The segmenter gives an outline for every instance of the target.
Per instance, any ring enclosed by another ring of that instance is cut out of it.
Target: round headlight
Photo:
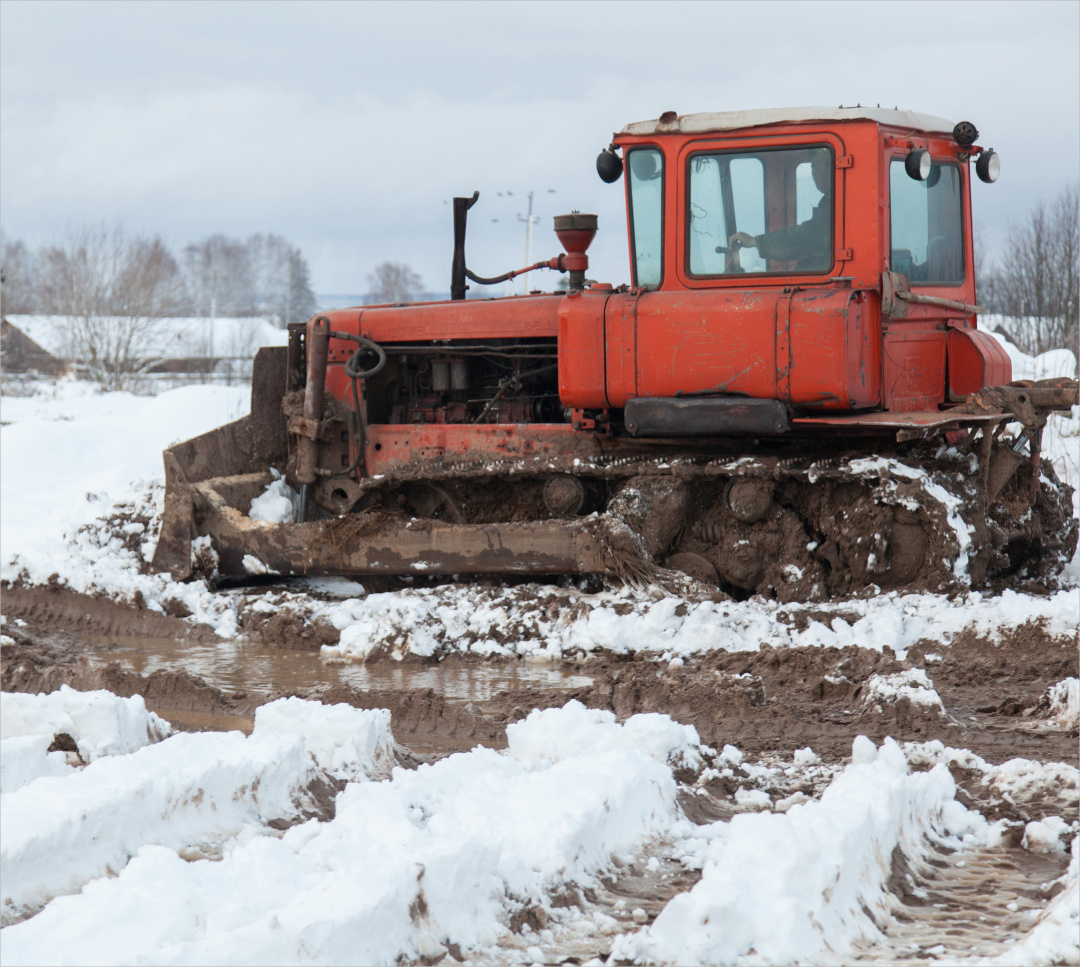
[[[609,184],[618,180],[623,171],[622,159],[617,155],[612,147],[608,147],[599,154],[596,163],[597,171],[602,181]]]
[[[991,149],[982,152],[976,162],[976,173],[980,180],[986,183],[993,183],[998,179],[1000,171],[1000,162],[998,154]]]
[[[929,151],[922,149],[917,149],[910,152],[905,159],[905,168],[908,174],[913,180],[926,181],[930,174],[932,163]]]

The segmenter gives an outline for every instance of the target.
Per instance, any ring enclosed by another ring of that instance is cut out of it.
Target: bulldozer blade
[[[253,473],[210,479],[189,487],[198,533],[210,537],[215,556],[214,565],[220,579],[247,579],[262,575],[315,575],[516,574],[591,573],[604,572],[604,534],[595,519],[463,525],[377,513],[353,514],[304,523],[274,523],[250,519],[246,513],[252,499],[262,493],[273,478],[269,473]]]
[[[648,567],[639,560],[635,544],[605,522],[590,519],[466,525],[380,514],[352,514],[304,523],[272,523],[248,518],[251,501],[262,493],[273,478],[268,468],[285,464],[287,441],[281,403],[287,383],[287,357],[284,348],[260,349],[254,364],[251,415],[165,450],[166,488],[162,526],[153,561],[155,571],[168,571],[175,581],[190,579],[195,572],[218,579],[241,580],[268,574],[288,575],[535,574],[623,572],[635,575]],[[209,537],[208,555],[197,545],[193,564],[193,542]]]
[[[193,485],[218,476],[264,471],[271,465],[285,462],[287,442],[281,403],[286,389],[287,371],[287,351],[283,346],[259,349],[254,359],[250,415],[167,449],[163,453],[166,484],[162,525],[152,564],[155,571],[168,571],[174,580],[185,580],[192,575],[191,544],[198,533],[195,515]]]

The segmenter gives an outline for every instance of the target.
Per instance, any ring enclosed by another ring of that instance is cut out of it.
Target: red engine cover
[[[847,288],[799,291],[762,288],[745,290],[664,291],[635,293],[590,292],[564,300],[559,313],[560,396],[565,406],[584,408],[621,407],[633,397],[665,397],[708,392],[780,399],[803,407],[844,410],[871,407],[881,403],[880,323],[875,301]]]

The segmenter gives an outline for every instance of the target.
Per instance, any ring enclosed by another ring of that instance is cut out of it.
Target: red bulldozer
[[[979,329],[972,242],[971,179],[997,180],[999,156],[978,144],[975,126],[907,111],[840,107],[676,115],[626,125],[596,160],[601,180],[625,185],[630,284],[615,285],[588,279],[588,248],[597,230],[597,216],[575,212],[554,218],[563,254],[489,279],[471,272],[465,259],[466,215],[479,196],[455,199],[451,299],[439,302],[342,308],[290,327],[288,348],[258,351],[250,416],[165,451],[166,507],[154,564],[175,576],[242,582],[268,575],[609,575],[640,582],[680,572],[737,597],[818,600],[871,588],[931,589],[1050,580],[1077,547],[1070,491],[1040,454],[1048,415],[1078,404],[1075,380],[1013,381],[1009,357],[996,339]],[[468,288],[501,282],[544,267],[567,274],[566,290],[499,298],[466,298]],[[252,501],[283,478],[296,493],[293,520],[271,522],[249,517]]]

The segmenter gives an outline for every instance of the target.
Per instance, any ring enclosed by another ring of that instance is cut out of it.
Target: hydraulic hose
[[[369,338],[342,331],[332,331],[331,337],[352,341],[359,344],[358,348],[346,362],[344,369],[349,378],[354,407],[353,418],[354,437],[357,445],[357,456],[344,473],[351,474],[359,467],[364,457],[365,439],[358,389],[358,380],[371,378],[381,372],[387,362],[387,354],[379,344]],[[377,356],[377,361],[371,369],[363,370],[359,369],[361,357],[369,351]]]
[[[546,268],[553,269],[561,269],[564,256],[560,256],[552,259],[540,261],[526,267],[511,271],[499,276],[488,278],[481,277],[466,268],[465,275],[472,281],[482,285],[492,285],[511,280],[518,276],[529,272]]]
[[[334,338],[352,341],[358,343],[359,347],[345,364],[345,373],[353,380],[370,378],[381,372],[387,362],[387,354],[379,344],[372,340],[362,336],[340,331],[331,331],[330,336]],[[378,358],[377,363],[369,370],[359,370],[359,360],[365,352],[373,352]]]

